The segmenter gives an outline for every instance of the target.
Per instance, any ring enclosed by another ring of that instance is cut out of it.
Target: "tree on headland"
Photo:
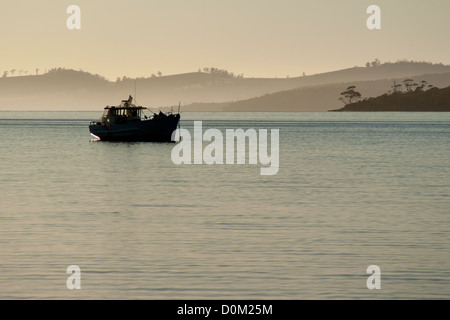
[[[392,93],[396,93],[400,91],[401,91],[401,84],[396,84],[398,83],[394,80],[392,87],[391,85],[392,91]]]
[[[6,78],[8,75],[8,71],[4,71],[2,78]]]
[[[426,82],[428,81],[422,80],[421,83],[420,88],[419,86],[420,90],[424,90],[424,88],[426,88],[428,83]]]
[[[407,79],[403,81],[405,87],[407,92],[409,92],[413,91],[414,83],[413,84],[414,80],[412,79]]]
[[[432,84],[428,84],[428,82],[424,80],[423,80],[419,83],[421,84],[417,86],[416,91],[423,91],[428,90],[434,87]]]
[[[428,82],[424,80],[420,81],[420,83],[414,82],[414,80],[412,79],[404,79],[403,83],[405,87],[406,91],[403,92],[401,88],[402,86],[401,84],[397,84],[395,80],[393,86],[391,86],[392,90],[388,92],[388,94],[395,93],[399,92],[408,93],[419,91],[424,91],[433,88],[434,86],[430,84],[428,84]]]
[[[354,86],[349,86],[345,91],[341,92],[341,96],[338,100],[342,101],[345,105],[350,104],[356,102],[361,99],[361,94],[357,91],[355,91],[356,87]]]

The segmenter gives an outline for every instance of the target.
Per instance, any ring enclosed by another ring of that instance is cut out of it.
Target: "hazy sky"
[[[37,67],[42,71],[55,67],[79,69],[100,74],[112,80],[119,76],[148,76],[159,71],[164,75],[196,71],[204,67],[216,67],[249,77],[283,77],[317,73],[355,66],[364,66],[366,62],[378,58],[383,62],[404,59],[450,64],[450,1],[446,0],[340,0],[86,0],[2,0],[0,6],[0,71],[15,69],[35,74]],[[366,26],[367,6],[377,4],[381,9],[381,30],[369,30]],[[77,4],[81,9],[81,30],[69,30],[66,25],[68,5]]]

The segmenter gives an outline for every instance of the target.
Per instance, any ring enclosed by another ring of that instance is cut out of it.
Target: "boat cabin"
[[[116,123],[117,124],[129,122],[141,121],[141,118],[143,114],[143,110],[148,108],[137,106],[121,106],[117,107],[113,106],[108,106],[103,109],[105,110],[101,119],[101,123],[103,124],[107,123],[112,124]]]

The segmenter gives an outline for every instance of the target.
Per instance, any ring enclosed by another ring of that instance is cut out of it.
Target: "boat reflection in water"
[[[149,117],[145,115],[143,111],[148,109],[144,107],[134,105],[132,96],[130,95],[128,100],[123,100],[119,106],[105,106],[103,115],[99,121],[91,121],[89,127],[90,134],[103,141],[143,141],[166,142],[172,142],[172,132],[177,129],[180,118],[180,113],[174,114],[170,112],[166,113],[160,111],[158,114],[154,113]]]

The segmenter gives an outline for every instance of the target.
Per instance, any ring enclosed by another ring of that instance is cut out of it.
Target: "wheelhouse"
[[[141,107],[114,107],[106,106],[101,121],[102,123],[109,122],[125,122],[140,121],[143,115],[143,110],[147,108]]]

